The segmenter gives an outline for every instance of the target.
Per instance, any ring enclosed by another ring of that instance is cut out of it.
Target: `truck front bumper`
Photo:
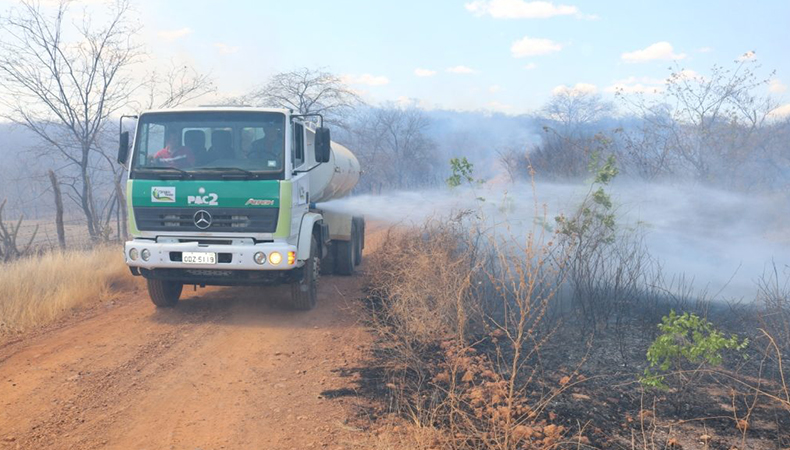
[[[179,239],[187,242],[160,242],[142,239],[136,239],[125,243],[125,259],[128,267],[152,271],[156,269],[180,269],[196,271],[286,271],[301,267],[303,263],[295,260],[297,247],[284,242],[274,242],[256,243],[251,240],[234,240],[229,244],[207,244]],[[210,264],[183,263],[183,252],[190,252],[211,253],[215,254],[216,263]],[[280,254],[282,260],[275,265],[269,257],[276,252]],[[260,252],[266,256],[261,264],[255,261],[255,255]],[[293,262],[289,264],[289,254],[294,255]],[[144,254],[149,255],[147,259],[143,258]]]

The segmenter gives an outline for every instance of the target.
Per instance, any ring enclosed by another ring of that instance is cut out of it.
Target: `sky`
[[[600,93],[609,98],[617,85],[629,92],[658,90],[674,65],[704,76],[713,64],[729,66],[743,54],[754,51],[764,76],[776,71],[765,91],[787,106],[790,90],[790,0],[719,1],[588,1],[466,0],[378,1],[322,0],[281,1],[131,0],[141,22],[140,37],[154,57],[153,65],[182,61],[214,76],[221,94],[229,96],[238,95],[263,84],[269,75],[301,67],[322,67],[341,76],[369,102],[410,102],[422,107],[461,110],[488,110],[517,114],[538,110],[557,90],[573,89]],[[98,0],[81,1],[87,9],[98,7]],[[15,2],[0,0],[3,11]]]

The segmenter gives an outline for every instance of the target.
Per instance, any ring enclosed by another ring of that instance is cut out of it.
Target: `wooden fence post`
[[[66,248],[65,232],[63,218],[63,207],[62,196],[58,181],[53,170],[49,169],[48,173],[52,185],[55,198],[56,212],[56,225],[59,245],[62,250]]]

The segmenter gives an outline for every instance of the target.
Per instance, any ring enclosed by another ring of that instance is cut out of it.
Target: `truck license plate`
[[[186,264],[216,264],[216,253],[202,252],[182,252],[182,262]]]

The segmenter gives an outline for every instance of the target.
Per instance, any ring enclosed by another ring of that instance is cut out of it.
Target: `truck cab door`
[[[293,193],[292,203],[293,207],[292,213],[291,236],[298,235],[303,215],[309,211],[309,173],[298,173],[292,177]],[[305,144],[305,129],[302,123],[298,121],[294,121],[292,125],[291,148],[291,161],[294,171],[307,169],[307,162]]]

